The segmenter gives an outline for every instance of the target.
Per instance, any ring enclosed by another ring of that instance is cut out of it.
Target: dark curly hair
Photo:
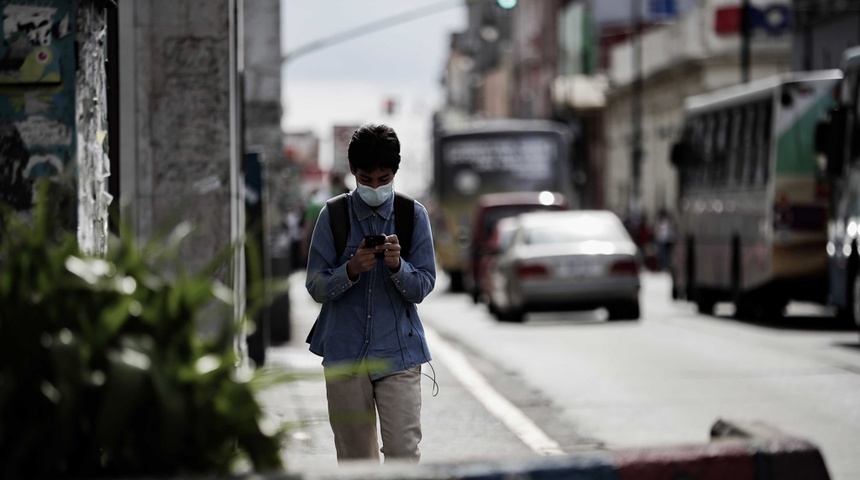
[[[348,159],[352,169],[360,169],[370,172],[380,168],[389,168],[396,173],[400,163],[400,143],[396,133],[389,125],[368,123],[362,126],[354,132],[348,147]]]

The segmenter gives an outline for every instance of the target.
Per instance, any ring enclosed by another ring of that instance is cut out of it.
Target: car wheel
[[[488,299],[487,304],[487,308],[490,314],[494,316],[498,317],[499,313],[499,310],[495,303],[491,300],[493,299]]]
[[[611,305],[607,307],[608,313],[608,321],[627,320],[638,320],[640,317],[640,305],[638,300]]]
[[[497,317],[499,320],[504,322],[521,323],[524,321],[525,311],[520,308],[512,307],[500,313]]]

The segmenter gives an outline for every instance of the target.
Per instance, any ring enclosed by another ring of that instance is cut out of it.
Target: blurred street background
[[[860,143],[860,0],[223,0],[200,2],[185,0],[16,0],[4,2],[0,66],[0,201],[25,218],[33,217],[37,180],[45,178],[62,187],[56,191],[57,224],[72,234],[85,254],[105,258],[117,236],[146,242],[182,224],[191,226],[179,252],[185,268],[198,272],[224,256],[210,276],[230,288],[233,311],[205,317],[209,325],[241,325],[234,344],[243,369],[285,367],[311,376],[267,391],[261,399],[269,413],[292,427],[283,454],[292,470],[326,468],[334,462],[317,359],[308,353],[303,340],[318,308],[304,290],[304,267],[311,230],[326,199],[355,187],[345,152],[354,129],[367,122],[390,124],[400,136],[403,160],[394,188],[417,199],[430,212],[440,281],[421,309],[435,360],[424,381],[425,440],[422,446],[426,462],[488,459],[707,441],[710,426],[720,418],[760,421],[820,445],[834,480],[860,479],[856,442],[860,435]],[[519,263],[526,236],[522,213],[549,205],[566,210],[600,210],[617,216],[634,246],[622,261],[600,264],[605,248],[587,258],[545,257],[541,265]],[[621,278],[634,294],[619,301],[608,288],[584,302],[541,302],[549,286],[572,285],[567,297],[605,280]],[[541,202],[489,204],[495,193],[527,194]],[[268,307],[254,311],[255,293],[263,292]],[[289,290],[271,288],[272,281],[287,279]]]
[[[524,324],[499,323],[483,306],[474,304],[466,295],[449,293],[444,276],[435,291],[418,309],[428,330],[433,369],[425,368],[438,384],[438,391],[429,377],[422,380],[424,438],[421,444],[423,464],[523,458],[633,448],[707,443],[711,426],[719,419],[763,423],[818,444],[833,479],[852,480],[860,470],[852,441],[860,434],[853,402],[860,393],[860,351],[855,332],[816,304],[794,303],[782,323],[747,322],[733,319],[730,305],[720,305],[716,316],[699,315],[691,305],[670,300],[668,276],[664,273],[643,274],[643,316],[639,322],[606,322],[605,312],[531,313]],[[319,358],[308,352],[303,338],[320,307],[304,294],[302,272],[292,275],[294,340],[269,349],[270,366],[308,374],[307,378],[267,390],[262,397],[267,412],[291,426],[283,454],[288,468],[294,471],[329,471],[337,467],[326,409],[325,390]],[[489,384],[491,392],[473,387],[483,382]],[[498,405],[505,402],[524,419]],[[515,432],[534,432],[539,435],[519,437]],[[479,378],[462,376],[472,370]]]

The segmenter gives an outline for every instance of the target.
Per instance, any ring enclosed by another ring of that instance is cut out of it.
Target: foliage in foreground
[[[280,469],[279,433],[266,428],[255,394],[260,378],[240,375],[233,345],[237,327],[229,320],[210,335],[201,335],[203,316],[231,318],[231,291],[212,279],[211,270],[189,275],[176,262],[183,230],[139,248],[126,231],[110,248],[107,258],[90,258],[79,251],[74,236],[57,229],[45,193],[29,221],[6,211],[0,223],[0,478],[29,477],[90,477],[230,473],[239,464],[250,464],[255,471]]]

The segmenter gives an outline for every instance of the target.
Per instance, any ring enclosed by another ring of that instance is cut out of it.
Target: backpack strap
[[[407,195],[395,191],[394,206],[395,228],[401,248],[401,256],[404,260],[408,260],[411,247],[412,239],[414,228],[414,199]]]
[[[337,259],[340,259],[345,249],[348,240],[348,236],[350,229],[350,216],[348,211],[347,194],[343,193],[326,201],[329,216],[330,226],[333,234],[335,249],[337,253]]]

